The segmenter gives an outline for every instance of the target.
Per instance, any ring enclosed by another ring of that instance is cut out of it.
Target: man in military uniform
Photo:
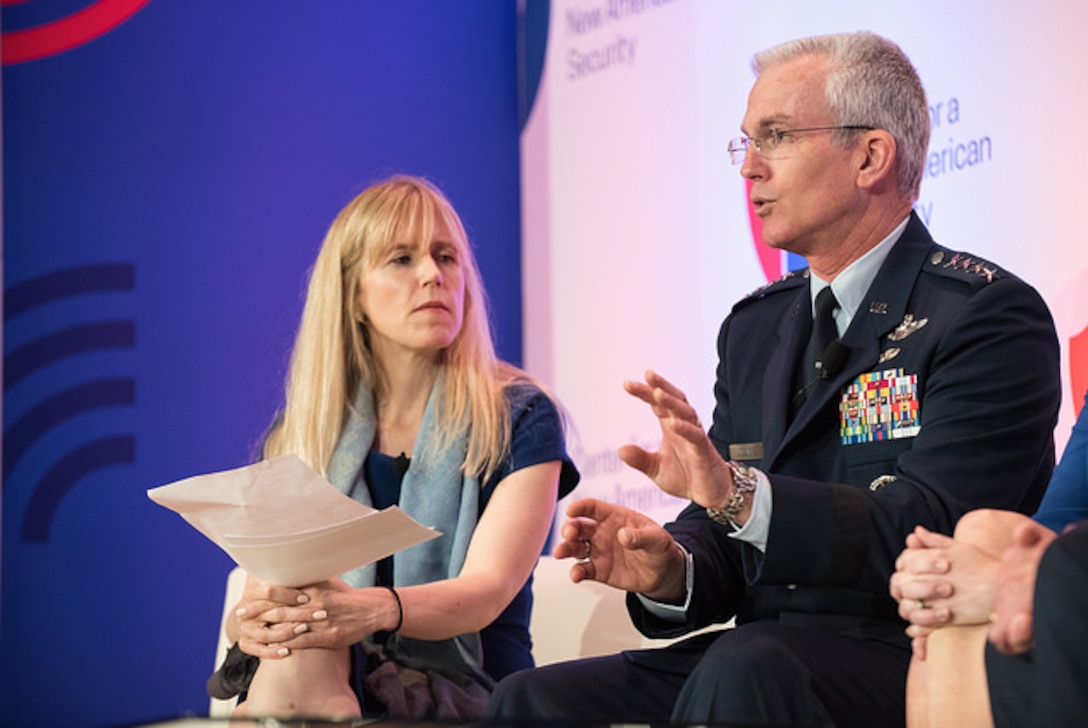
[[[904,687],[910,650],[887,584],[907,533],[918,524],[949,534],[963,512],[982,506],[1030,512],[1037,506],[1054,464],[1053,432],[1060,400],[1059,349],[1052,320],[1041,297],[1020,279],[977,257],[937,246],[913,210],[922,176],[929,133],[928,105],[917,73],[896,45],[869,32],[792,41],[759,54],[740,137],[729,146],[763,224],[765,243],[805,256],[810,267],[761,289],[736,305],[720,329],[714,419],[708,435],[682,393],[654,371],[627,390],[649,404],[661,422],[662,440],[657,453],[626,445],[619,455],[667,492],[693,502],[666,528],[629,509],[589,499],[571,504],[555,556],[577,558],[572,579],[593,579],[626,590],[633,622],[648,636],[675,637],[736,617],[736,628],[705,632],[665,648],[555,665],[515,674],[499,685],[492,701],[491,716],[508,721],[652,722],[800,726],[893,726],[904,722]]]

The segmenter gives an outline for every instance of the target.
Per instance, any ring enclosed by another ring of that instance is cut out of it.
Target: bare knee
[[[961,517],[955,528],[954,537],[956,541],[968,544],[995,555],[999,555],[1011,544],[1014,527],[1029,517],[1017,512],[995,509],[982,508],[970,511]]]

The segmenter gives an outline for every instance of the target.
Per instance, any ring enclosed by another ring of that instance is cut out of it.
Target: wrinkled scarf
[[[416,520],[441,532],[441,536],[393,555],[394,586],[411,586],[456,577],[460,573],[478,517],[480,487],[477,478],[461,471],[467,450],[468,426],[464,422],[440,452],[434,445],[438,438],[438,410],[444,399],[444,378],[440,375],[431,391],[415,441],[409,467],[402,480],[399,507]],[[368,506],[373,507],[362,465],[374,441],[376,426],[372,392],[366,386],[360,386],[329,464],[328,480],[343,493]],[[440,670],[471,674],[488,686],[494,684],[482,669],[482,649],[478,632],[442,641],[414,640],[394,633],[385,644],[384,651],[387,656],[404,662],[427,665]],[[377,566],[372,563],[342,574],[342,580],[356,588],[376,586]]]

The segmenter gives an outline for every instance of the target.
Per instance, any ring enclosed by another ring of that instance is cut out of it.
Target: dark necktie
[[[831,342],[838,338],[838,334],[833,313],[838,304],[829,285],[817,295],[815,305],[816,309],[810,336],[799,371],[797,391],[791,402],[791,415],[804,402],[811,387],[823,374],[820,361]]]
[[[815,304],[816,309],[811,336],[805,352],[803,382],[807,384],[821,377],[820,361],[831,342],[839,337],[833,314],[834,310],[838,305],[830,286],[826,286],[817,296]]]

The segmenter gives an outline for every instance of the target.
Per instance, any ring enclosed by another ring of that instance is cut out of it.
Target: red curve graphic
[[[150,0],[99,0],[85,8],[59,20],[38,27],[2,34],[2,63],[5,65],[35,60],[60,53],[82,45],[108,32],[122,23],[147,4]]]
[[[1088,388],[1088,327],[1069,339],[1069,359],[1070,385],[1075,412],[1078,416],[1084,404],[1084,396]]]

